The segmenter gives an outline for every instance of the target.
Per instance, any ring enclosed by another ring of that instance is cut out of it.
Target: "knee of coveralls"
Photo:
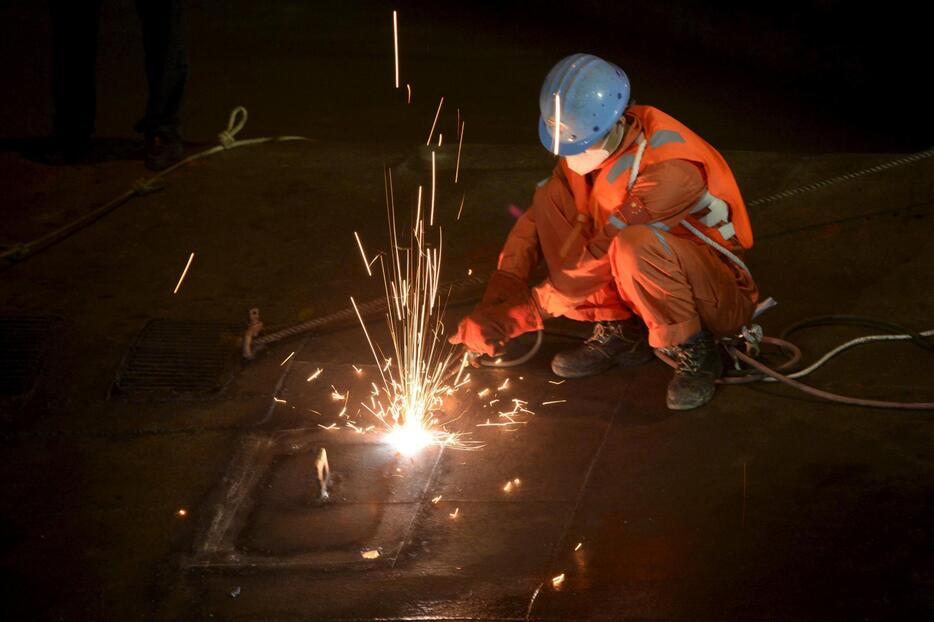
[[[534,289],[535,296],[542,310],[550,317],[561,316],[580,321],[598,321],[621,320],[631,317],[631,312],[619,298],[608,261],[605,257],[600,260],[574,264],[561,255],[561,248],[572,234],[577,218],[577,209],[572,195],[565,182],[553,175],[545,184],[538,188],[533,198],[532,207],[538,240],[550,277]]]
[[[750,320],[755,307],[756,292],[750,278],[742,279],[709,247],[645,225],[623,228],[611,245],[608,254],[616,283],[622,300],[644,320],[649,329],[649,343],[654,347],[667,347],[683,343],[703,328],[720,337],[734,334]]]

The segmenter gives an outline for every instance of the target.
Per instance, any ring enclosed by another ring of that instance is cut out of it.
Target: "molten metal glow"
[[[399,426],[398,425],[392,428],[386,436],[386,442],[392,446],[401,454],[408,457],[413,456],[420,452],[424,448],[434,443],[435,439],[434,435],[425,428],[419,425],[411,424]]]

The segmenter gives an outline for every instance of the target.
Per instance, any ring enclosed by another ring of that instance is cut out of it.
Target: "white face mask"
[[[592,146],[582,153],[565,157],[568,166],[571,170],[580,175],[585,175],[591,172],[601,165],[619,146],[622,140],[624,132],[624,127],[621,122],[616,124],[599,145]]]

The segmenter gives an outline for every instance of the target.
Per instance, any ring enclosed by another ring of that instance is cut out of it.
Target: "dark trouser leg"
[[[136,130],[147,135],[180,136],[180,113],[189,70],[187,47],[187,32],[184,0],[135,0],[142,28],[147,80],[149,90],[144,117],[135,126]]]
[[[53,40],[52,94],[54,109],[54,134],[60,139],[67,141],[86,141],[94,132],[96,108],[96,58],[101,0],[50,0]]]

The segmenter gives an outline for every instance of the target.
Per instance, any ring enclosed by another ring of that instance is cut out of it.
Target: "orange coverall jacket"
[[[723,288],[723,274],[728,274],[729,285],[740,292],[744,316],[759,296],[750,275],[682,225],[684,220],[738,257],[753,244],[753,235],[744,202],[734,176],[720,153],[684,125],[655,107],[632,105],[623,113],[627,129],[620,147],[595,171],[584,176],[571,172],[562,158],[550,178],[538,188],[532,205],[514,225],[499,257],[498,268],[527,281],[542,257],[548,266],[549,278],[535,288],[535,297],[547,316],[563,315],[585,321],[625,319],[635,310],[651,328],[665,319],[646,317],[652,310],[638,307],[638,302],[622,297],[612,274],[624,268],[617,262],[614,266],[611,244],[617,242],[625,228],[640,225],[653,227],[655,235],[661,242],[673,235],[679,242],[673,247],[695,249],[679,253],[695,273],[716,269],[718,279],[710,279],[711,286]],[[682,241],[703,248],[684,247]]]

